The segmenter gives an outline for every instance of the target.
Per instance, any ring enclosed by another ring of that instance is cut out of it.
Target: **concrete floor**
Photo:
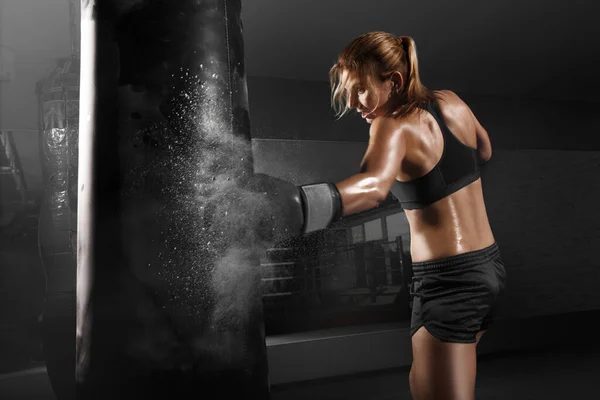
[[[540,350],[480,356],[476,392],[476,400],[534,400],[577,399],[600,399],[600,343],[593,346],[550,348]],[[358,376],[338,378],[273,389],[273,400],[291,400],[308,399],[331,400],[396,400],[411,399],[408,382],[408,367],[396,370],[387,371]]]
[[[600,399],[600,343],[589,346],[569,347],[563,346],[527,351],[480,356],[476,395],[476,400],[521,400]],[[272,400],[392,400],[411,399],[408,384],[408,368],[279,386],[272,388]],[[44,367],[39,367],[25,371],[0,376],[0,400],[55,400]]]

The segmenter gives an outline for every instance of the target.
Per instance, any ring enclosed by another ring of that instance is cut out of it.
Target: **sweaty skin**
[[[428,112],[416,113],[406,118],[396,119],[376,114],[371,121],[370,140],[361,165],[361,173],[337,183],[344,206],[344,216],[378,206],[386,198],[395,179],[407,181],[423,176],[435,166],[441,157],[443,146],[443,136],[435,119]],[[422,209],[405,211],[410,227],[410,251],[413,262],[426,261],[455,255],[487,247],[495,242],[489,223],[483,196],[481,178],[466,187]],[[437,91],[438,104],[448,128],[463,144],[477,149],[482,160],[488,161],[492,153],[489,137],[470,109],[457,95],[450,91]],[[383,86],[380,98],[385,98],[387,88]],[[354,105],[360,113],[360,106]]]

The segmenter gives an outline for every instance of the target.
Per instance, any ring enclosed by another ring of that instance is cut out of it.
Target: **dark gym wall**
[[[584,101],[503,97],[457,92],[466,101],[489,132],[496,148],[519,149],[596,150],[600,150],[600,135],[594,133],[600,130],[600,104]],[[330,88],[327,82],[307,81],[249,76],[248,87],[251,105],[252,131],[253,139],[284,139],[363,142],[368,142],[368,126],[354,112],[337,121],[330,108]],[[444,89],[453,90],[452,86],[432,89]]]
[[[458,93],[467,101],[489,133],[494,147],[493,158],[485,169],[483,182],[490,220],[497,240],[502,247],[509,277],[509,288],[500,306],[499,316],[519,318],[600,309],[600,299],[598,271],[600,262],[594,254],[600,246],[600,216],[595,209],[600,193],[600,137],[597,133],[600,119],[594,103],[492,97]],[[368,139],[368,126],[354,115],[336,122],[329,108],[329,88],[327,83],[250,77],[248,82],[256,168],[268,173],[290,179],[294,176],[297,183],[341,178],[356,172]]]

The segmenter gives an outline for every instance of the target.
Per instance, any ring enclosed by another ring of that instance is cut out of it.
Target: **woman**
[[[476,347],[492,316],[492,310],[498,295],[504,289],[505,271],[487,216],[480,177],[480,164],[490,159],[492,151],[488,134],[465,103],[451,91],[430,91],[420,82],[415,42],[409,37],[395,37],[385,32],[371,32],[358,37],[347,46],[330,72],[332,87],[332,103],[339,116],[354,108],[371,126],[369,144],[363,159],[360,173],[336,184],[341,199],[342,215],[348,215],[377,206],[391,191],[404,207],[410,230],[414,277],[412,282],[413,308],[411,323],[413,362],[410,373],[410,387],[415,399],[473,399],[476,373]]]

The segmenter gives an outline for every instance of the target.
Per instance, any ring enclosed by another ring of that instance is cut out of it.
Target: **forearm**
[[[350,177],[336,184],[342,201],[342,206],[343,216],[354,214],[377,207],[380,203],[386,199],[388,191],[383,189],[382,182],[371,174],[361,173]]]

